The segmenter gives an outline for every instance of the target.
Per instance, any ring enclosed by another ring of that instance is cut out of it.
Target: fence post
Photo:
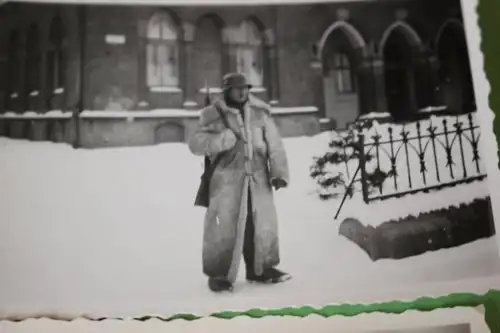
[[[368,204],[369,203],[368,192],[368,184],[366,168],[365,142],[365,139],[364,134],[359,134],[358,137],[359,160],[359,165],[361,173],[361,178],[362,194],[364,202]]]

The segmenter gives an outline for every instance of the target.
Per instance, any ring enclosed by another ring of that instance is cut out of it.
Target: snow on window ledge
[[[151,87],[149,88],[150,92],[161,93],[178,93],[182,92],[182,89],[178,88],[180,87],[158,86],[154,86],[156,87]]]
[[[250,90],[251,93],[262,93],[267,91],[266,88],[262,87],[258,86],[260,87],[252,87]],[[222,93],[222,89],[218,87],[208,87],[209,91],[212,93]],[[199,88],[199,93],[206,93],[206,89],[208,88],[201,88],[200,90]]]
[[[419,110],[418,112],[422,113],[437,112],[444,111],[448,109],[448,107],[446,106],[430,106]]]
[[[154,110],[138,111],[140,110],[118,111],[94,110],[86,110],[81,113],[79,117],[86,119],[111,118],[120,119],[127,118],[125,119],[136,118],[191,118],[200,116],[198,111],[191,111],[183,109],[152,109]]]
[[[184,102],[183,105],[185,107],[197,107],[198,105],[198,103],[194,101],[188,100]]]
[[[53,94],[58,95],[64,93],[64,88],[60,87],[58,88],[53,91]]]
[[[277,100],[272,100],[268,103],[271,105],[275,105],[279,104],[279,101]]]
[[[277,114],[282,115],[293,114],[310,113],[314,113],[318,112],[318,108],[313,106],[303,106],[299,107],[272,107],[271,110],[272,114]]]
[[[250,89],[250,92],[255,93],[262,93],[267,91],[266,88],[259,86],[255,86]]]
[[[78,115],[83,119],[112,119],[157,118],[197,118],[200,112],[199,110],[177,109],[154,109],[152,110],[139,110],[119,111],[97,110],[85,110]],[[68,111],[66,112],[59,110],[52,110],[45,113],[37,113],[33,111],[29,111],[22,113],[7,112],[3,114],[0,114],[0,119],[58,119],[71,118],[74,114]],[[287,107],[271,108],[272,114],[284,115],[291,114],[316,113],[319,110],[313,106],[304,106],[302,107]],[[184,103],[195,103],[197,106],[196,102],[191,101],[187,101]]]
[[[219,87],[208,87],[208,91],[211,93],[222,93],[222,89]],[[207,92],[207,88],[201,88],[200,90],[199,88],[199,93],[205,93]]]
[[[22,113],[17,113],[10,111],[0,115],[0,119],[10,119],[14,120],[17,119],[21,120],[32,119],[41,119],[39,120],[48,119],[67,119],[72,117],[72,112],[66,112],[59,110],[52,110],[45,113],[38,113],[34,111],[26,111]]]
[[[10,98],[13,99],[18,97],[18,93],[16,92],[10,94]]]
[[[388,112],[369,112],[371,113],[364,114],[359,116],[358,119],[363,120],[371,119],[390,118],[391,116],[392,115]]]
[[[69,111],[55,110],[51,110],[43,114],[42,115],[46,118],[51,118],[55,119],[62,118],[71,118],[73,115],[73,113]]]
[[[33,96],[38,96],[39,95],[39,91],[33,91],[28,95]]]
[[[86,110],[81,113],[80,117],[85,119],[112,118],[118,119],[139,118],[194,118],[199,116],[199,110],[175,109],[154,109],[152,110],[148,110],[142,111],[138,110],[120,111],[92,110]],[[290,114],[315,113],[319,110],[313,106],[306,106],[304,107],[291,107],[271,108],[271,112],[274,114],[285,115]],[[192,102],[186,100],[185,104]]]

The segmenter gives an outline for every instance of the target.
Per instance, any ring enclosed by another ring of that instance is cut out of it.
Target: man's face
[[[234,101],[238,103],[242,103],[246,101],[248,97],[249,92],[249,88],[247,87],[235,87],[230,89],[230,98]]]

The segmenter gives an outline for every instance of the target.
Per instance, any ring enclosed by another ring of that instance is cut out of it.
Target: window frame
[[[239,27],[241,33],[243,37],[241,41],[236,44],[236,70],[245,75],[252,85],[258,90],[264,88],[267,74],[266,72],[265,51],[266,51],[264,35],[258,25],[252,19],[249,19],[242,21]],[[259,82],[252,82],[252,78],[249,72],[241,68],[241,59],[246,60],[246,58],[239,55],[245,54],[250,51],[257,55],[257,60],[254,55],[251,60],[257,63],[260,78]]]
[[[331,70],[334,72],[335,85],[338,95],[348,95],[357,93],[357,88],[355,75],[353,69],[352,63],[348,53],[342,50],[334,52],[332,56],[332,66]],[[346,84],[346,78],[349,78],[350,84]]]
[[[180,68],[180,49],[179,34],[180,32],[171,15],[163,11],[154,14],[148,21],[146,26],[144,51],[144,62],[142,65],[144,68],[144,85],[151,91],[176,91],[180,90],[181,73]],[[169,56],[164,63],[157,63],[152,65],[158,70],[162,71],[164,66],[170,66],[170,70],[174,73],[170,77],[166,77],[163,73],[159,73],[159,79],[157,83],[151,82],[150,71],[150,60],[152,52],[158,61],[159,53],[162,47],[166,49]],[[159,25],[159,36],[150,36],[154,33],[151,32],[155,23]],[[175,63],[168,65],[168,59],[172,58],[172,54],[174,55],[173,59]],[[171,29],[171,36],[165,33],[165,29]]]

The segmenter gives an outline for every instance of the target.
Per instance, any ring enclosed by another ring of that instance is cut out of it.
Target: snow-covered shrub
[[[373,120],[363,120],[355,123],[349,129],[341,131],[332,131],[330,142],[328,146],[329,150],[325,152],[323,156],[316,157],[313,164],[310,169],[310,175],[316,182],[319,186],[318,194],[321,199],[325,200],[344,196],[346,192],[351,197],[356,192],[361,190],[361,170],[359,170],[359,160],[361,148],[359,141],[359,135],[373,126]],[[388,176],[387,174],[380,174],[380,170],[375,170],[367,175],[366,180],[369,190],[376,186]],[[374,155],[365,153],[365,161],[370,162]]]

